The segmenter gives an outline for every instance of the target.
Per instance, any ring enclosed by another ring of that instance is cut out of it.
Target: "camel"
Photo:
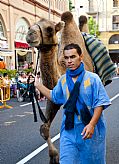
[[[82,52],[83,56],[84,54],[83,61],[85,65],[85,69],[89,71],[93,72],[93,63],[91,58],[87,51],[87,49],[86,49],[83,37],[75,21],[74,20],[72,13],[67,11],[68,12],[63,13],[61,17],[61,20],[65,22],[65,25],[62,31],[61,44],[60,53],[59,62],[63,67],[62,63],[64,63],[63,58],[63,52],[64,46],[68,44],[73,43],[79,44],[82,50]]]
[[[71,12],[67,11],[68,12],[63,13],[61,17],[61,21],[59,23],[55,24],[53,22],[43,18],[32,26],[30,28],[27,34],[26,39],[28,44],[32,47],[40,48],[41,55],[40,60],[40,66],[42,77],[43,84],[50,89],[53,89],[57,82],[59,77],[63,74],[64,74],[66,69],[65,66],[63,58],[63,49],[65,45],[71,43],[75,43],[79,44],[82,50],[84,56],[83,59],[85,66],[86,70],[93,72],[93,63],[91,58],[86,49],[84,40],[80,31],[73,18],[73,16]],[[48,123],[44,123],[40,128],[40,132],[41,136],[45,139],[48,144],[50,161],[49,163],[52,164],[58,164],[59,162],[59,154],[57,149],[56,149],[51,141],[50,134],[50,126],[57,112],[60,108],[60,106],[59,106],[48,100],[47,99],[46,111],[45,115],[48,121]],[[58,39],[56,33],[60,31],[61,30],[62,31],[60,47],[59,48]]]
[[[41,55],[40,58],[40,68],[42,77],[42,81],[44,85],[50,89],[52,89],[56,84],[58,79],[61,75],[61,67],[58,63],[57,55],[58,51],[58,39],[56,35],[57,32],[60,31],[64,24],[63,22],[59,22],[58,24],[54,25],[54,23],[43,18],[39,22],[34,25],[30,27],[29,31],[28,31],[26,39],[30,46],[33,47],[40,48]],[[48,100],[47,102],[46,109],[46,117],[48,121],[48,123],[42,124],[40,128],[40,132],[41,136],[45,139],[48,144],[50,160],[49,164],[58,164],[59,162],[59,155],[58,151],[54,146],[51,141],[49,131],[51,123],[60,107],[60,106],[55,105],[55,104]]]

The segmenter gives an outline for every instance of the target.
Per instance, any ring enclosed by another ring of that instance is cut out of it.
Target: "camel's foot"
[[[45,139],[43,140],[47,140],[49,137],[49,128],[50,128],[48,124],[46,123],[40,126],[40,132],[41,136]]]
[[[59,156],[58,151],[54,146],[53,150],[49,150],[50,161],[49,164],[59,164]]]

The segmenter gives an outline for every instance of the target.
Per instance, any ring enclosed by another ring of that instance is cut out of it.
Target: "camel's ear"
[[[61,21],[55,25],[55,29],[56,33],[62,29],[63,29],[64,25],[65,27],[65,22],[63,21]]]

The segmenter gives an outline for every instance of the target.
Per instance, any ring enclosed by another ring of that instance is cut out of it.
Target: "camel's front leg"
[[[44,123],[46,124],[41,125],[40,129],[40,133],[41,135],[46,141],[48,145],[49,153],[50,160],[49,164],[59,164],[59,155],[58,151],[53,144],[51,140],[50,134],[49,130],[50,132],[50,128],[49,123]]]
[[[51,141],[50,132],[50,126],[56,114],[60,107],[61,106],[58,106],[49,101],[47,102],[46,113],[46,117],[48,121],[48,123],[46,123],[42,125],[41,125],[40,129],[40,133],[41,135],[46,141],[48,145],[49,150],[49,154],[50,160],[49,164],[59,164],[59,155],[58,151],[55,147]]]

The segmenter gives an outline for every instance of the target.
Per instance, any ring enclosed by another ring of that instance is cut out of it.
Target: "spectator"
[[[20,88],[24,88],[27,89],[27,78],[26,73],[22,72],[20,76],[19,78],[18,76],[18,84]]]
[[[5,86],[10,85],[10,80],[7,73],[4,73],[3,76],[3,83]]]
[[[33,70],[34,72],[34,66],[33,62],[31,62],[28,67],[28,68]]]
[[[6,69],[6,65],[2,58],[0,58],[0,69]]]
[[[28,69],[28,65],[27,61],[24,61],[24,65],[23,69]]]
[[[10,86],[11,82],[9,78],[7,73],[4,73],[3,76],[3,85],[5,89],[3,93],[3,97],[4,99],[8,99],[9,98],[9,94],[8,89],[10,89]]]
[[[14,70],[15,69],[13,63],[11,65],[11,70]]]

